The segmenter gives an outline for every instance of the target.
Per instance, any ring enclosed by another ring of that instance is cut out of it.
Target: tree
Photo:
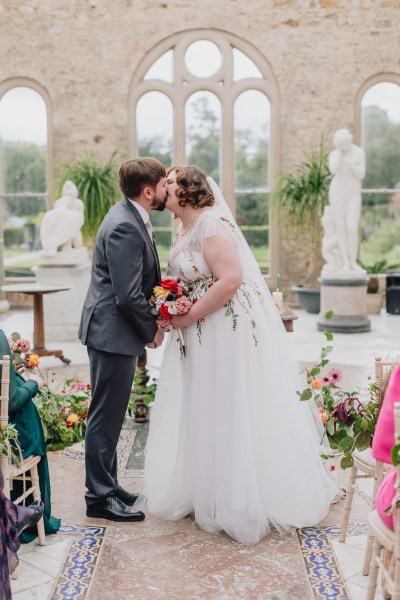
[[[46,149],[33,144],[29,144],[5,143],[2,148],[3,172],[3,183],[5,193],[34,192],[45,193],[47,188],[46,177]],[[6,206],[8,213],[15,214],[21,216],[34,215],[43,210],[46,205],[46,201],[42,198],[28,197],[30,198],[13,198],[7,199]]]

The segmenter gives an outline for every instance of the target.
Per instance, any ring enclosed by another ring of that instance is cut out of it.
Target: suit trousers
[[[119,354],[109,353],[88,347],[92,393],[92,398],[89,410],[85,440],[86,493],[85,498],[88,506],[110,495],[118,487],[117,468],[117,454],[116,449],[129,401],[137,361],[137,357]]]

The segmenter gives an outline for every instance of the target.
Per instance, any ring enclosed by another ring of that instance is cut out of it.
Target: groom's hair
[[[119,172],[119,184],[121,192],[128,198],[135,198],[139,197],[143,189],[147,186],[155,188],[161,179],[166,176],[166,170],[163,164],[157,159],[149,157],[140,157],[124,162],[121,166]]]

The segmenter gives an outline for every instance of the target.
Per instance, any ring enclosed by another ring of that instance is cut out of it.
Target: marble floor
[[[348,599],[358,600],[366,597],[367,578],[362,575],[361,569],[366,538],[367,505],[358,497],[354,501],[347,538],[345,544],[338,542],[338,530],[344,500],[332,505],[329,515],[317,528],[310,528],[284,535],[274,532],[255,547],[241,546],[224,534],[211,535],[201,531],[191,517],[175,523],[164,522],[150,516],[141,524],[120,524],[86,518],[83,501],[84,479],[82,448],[78,446],[71,450],[49,455],[52,484],[53,515],[62,517],[63,526],[59,534],[47,537],[45,547],[39,547],[35,541],[21,548],[18,578],[12,582],[14,600],[88,598],[92,600],[179,599],[242,600],[310,600],[315,598]],[[376,355],[395,356],[399,353],[400,317],[383,314],[372,318],[372,329],[370,333],[355,335],[335,334],[331,365],[343,369],[346,381],[365,387],[373,373],[373,360]],[[132,491],[141,489],[142,476],[143,428],[128,421],[120,442],[120,463],[121,485]],[[301,363],[310,363],[317,359],[323,337],[316,329],[316,317],[299,311],[294,333],[289,334],[295,355]],[[47,344],[63,348],[65,353],[72,361],[68,368],[50,357],[43,360],[42,366],[54,369],[57,375],[79,374],[82,378],[89,378],[86,352],[80,343]],[[32,335],[32,311],[17,311],[2,318],[1,327],[8,333],[17,330],[27,337]],[[157,375],[162,357],[162,348],[149,354],[149,367],[151,375]],[[337,469],[339,480],[343,482],[349,474]]]

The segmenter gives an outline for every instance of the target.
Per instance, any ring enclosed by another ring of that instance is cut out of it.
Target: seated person
[[[392,373],[385,393],[383,402],[381,407],[373,440],[372,449],[372,455],[375,459],[387,464],[392,464],[391,451],[395,443],[394,436],[394,402],[400,402],[400,364],[395,367]],[[387,516],[384,511],[389,508],[396,493],[395,485],[396,483],[396,469],[391,469],[385,476],[377,491],[375,502],[377,511],[384,524],[394,531],[393,515]]]
[[[42,457],[37,466],[39,477],[41,497],[44,504],[44,524],[46,533],[56,533],[60,526],[60,519],[51,516],[50,481],[45,441],[39,413],[32,399],[38,392],[38,381],[32,379],[26,380],[15,370],[11,363],[10,374],[9,405],[9,422],[15,425],[19,435],[18,441],[22,451],[23,459],[33,455]],[[11,353],[7,338],[0,328],[0,356],[9,355],[12,361]],[[19,537],[24,544],[33,540],[37,535],[37,527],[28,529]],[[23,493],[22,482],[14,481],[10,499],[15,499]],[[28,489],[30,484],[28,480],[26,484]]]
[[[1,600],[11,600],[10,575],[18,565],[18,560],[17,551],[19,547],[18,535],[27,527],[36,524],[40,519],[43,514],[43,503],[34,502],[31,506],[27,507],[23,506],[17,506],[3,495],[3,478],[0,472],[0,596]]]

